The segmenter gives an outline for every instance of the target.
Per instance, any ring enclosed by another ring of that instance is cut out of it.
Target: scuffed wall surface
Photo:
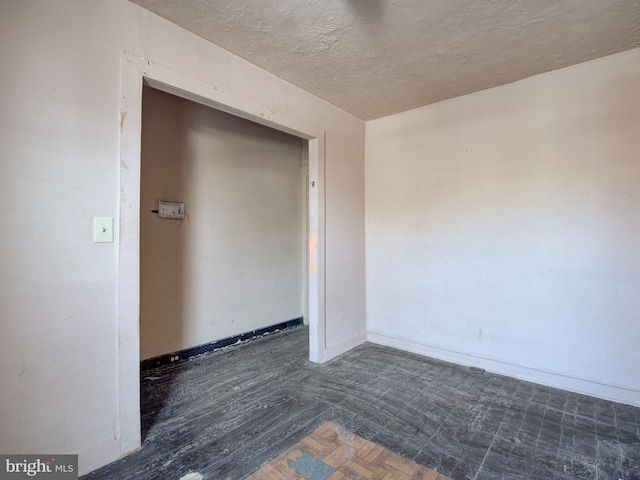
[[[2,322],[0,388],[0,450],[7,453],[80,452],[80,468],[83,473],[122,455],[119,442],[118,383],[119,374],[117,329],[118,231],[113,245],[92,243],[92,217],[114,217],[118,226],[121,74],[121,63],[125,50],[224,89],[324,129],[327,133],[327,195],[349,198],[350,215],[363,218],[363,146],[354,146],[349,138],[363,136],[363,122],[125,0],[63,0],[55,2],[29,0],[0,2],[0,40],[6,51],[0,58],[1,91],[0,134],[0,198],[8,207],[0,215],[0,264],[0,317]],[[338,289],[354,278],[363,283],[365,266],[361,261],[365,235],[362,222],[341,232],[343,212],[333,203],[326,210],[326,284]],[[350,335],[364,334],[364,295],[337,299],[327,298],[327,324],[329,333],[339,319]],[[333,242],[347,238],[355,255],[337,258]],[[338,313],[346,301],[353,313],[346,327]]]
[[[366,164],[367,309],[369,337],[451,360],[640,405],[638,312],[640,281],[640,190],[640,135],[640,96],[636,93],[640,78],[640,49],[367,123]]]

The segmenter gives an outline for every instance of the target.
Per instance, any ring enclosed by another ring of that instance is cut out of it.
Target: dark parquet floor
[[[179,479],[192,472],[211,480],[241,480],[329,420],[366,439],[454,479],[557,479],[640,480],[640,409],[467,368],[368,343],[354,349],[323,366],[308,362],[308,331],[302,326],[186,361],[143,372],[141,380],[143,449],[87,475],[83,479]]]

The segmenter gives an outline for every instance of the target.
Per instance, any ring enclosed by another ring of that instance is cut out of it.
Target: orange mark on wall
[[[318,239],[316,233],[311,233],[309,240],[309,250],[310,272],[313,275],[315,275],[317,270],[317,245]]]

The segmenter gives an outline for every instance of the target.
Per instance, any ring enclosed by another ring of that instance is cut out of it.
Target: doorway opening
[[[141,375],[146,377],[148,368],[181,360],[259,335],[296,325],[305,318],[304,285],[307,236],[306,227],[306,192],[301,191],[301,178],[308,168],[303,150],[308,150],[305,140],[144,85],[142,104],[140,215],[140,341]],[[151,406],[145,393],[145,382],[141,381],[142,442],[155,423],[155,418],[172,389],[172,375],[163,381],[164,388],[154,394]],[[179,218],[164,217],[158,206],[162,200],[181,205]]]
[[[307,212],[306,197],[299,187],[305,163],[306,140],[146,86],[143,90],[143,108],[141,144],[140,235],[140,361],[171,355],[171,360],[178,358],[177,352],[188,354],[195,346],[200,353],[221,340],[262,331],[277,326],[295,324],[304,318],[303,276],[307,234],[303,234],[303,212]],[[163,200],[183,204],[182,218],[164,218],[156,211]]]
[[[308,227],[306,295],[308,299],[309,345],[309,359],[315,363],[326,360],[325,329],[324,241],[324,131],[299,120],[229,92],[215,85],[194,78],[146,59],[125,53],[123,58],[122,81],[120,165],[120,199],[118,241],[119,252],[118,261],[119,273],[118,296],[118,418],[116,432],[121,454],[138,449],[141,443],[140,426],[140,342],[139,329],[140,293],[140,199],[142,94],[144,85],[294,136],[306,141],[309,174],[307,211]]]

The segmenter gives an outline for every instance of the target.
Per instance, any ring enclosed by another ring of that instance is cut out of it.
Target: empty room
[[[640,479],[640,348],[640,2],[633,0],[492,1],[302,0],[281,1],[121,0],[7,0],[0,3],[0,96],[1,269],[0,478],[26,478],[28,465],[42,466],[75,479],[340,479],[345,478],[536,479],[541,478]]]

